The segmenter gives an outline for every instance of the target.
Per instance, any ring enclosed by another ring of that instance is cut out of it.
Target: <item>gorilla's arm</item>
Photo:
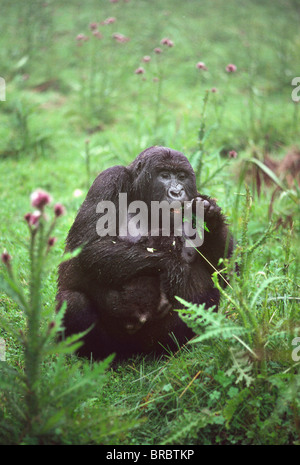
[[[89,276],[89,274],[95,279],[102,283],[112,284],[115,282],[123,281],[131,278],[136,275],[140,275],[143,272],[158,271],[163,264],[163,253],[155,251],[148,251],[146,247],[141,244],[132,244],[122,241],[118,238],[99,238],[98,240],[85,246],[78,258],[81,267]]]
[[[204,240],[202,245],[198,249],[213,266],[218,269],[218,265],[219,259],[228,257],[232,254],[233,246],[233,241],[230,235],[226,221],[220,207],[216,203],[216,201],[208,196],[198,194],[200,195],[195,200],[199,199],[204,201],[204,220],[209,231],[204,231]]]
[[[82,245],[82,250],[78,256],[61,265],[61,270],[63,275],[64,287],[74,284],[66,282],[74,279],[80,269],[81,278],[85,280],[93,279],[105,284],[111,284],[131,277],[144,271],[158,270],[161,265],[163,253],[149,251],[144,244],[131,244],[116,237],[108,236],[100,237],[97,232],[96,227],[99,215],[96,211],[97,204],[103,200],[113,202],[116,208],[116,215],[118,219],[118,212],[119,193],[125,193],[130,192],[131,184],[131,177],[128,169],[121,166],[115,166],[101,173],[96,179],[90,189],[85,200],[80,209],[68,235],[66,250],[71,252]],[[78,271],[74,274],[71,269]]]

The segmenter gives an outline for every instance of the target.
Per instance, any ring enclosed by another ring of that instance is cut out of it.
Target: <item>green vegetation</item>
[[[0,269],[0,334],[6,347],[6,361],[0,361],[0,444],[111,444],[115,445],[208,444],[300,444],[300,395],[299,216],[300,104],[292,100],[292,79],[298,75],[300,1],[295,0],[264,1],[156,0],[95,0],[63,2],[59,0],[3,0],[1,4],[0,75],[6,82],[6,101],[0,101],[0,199],[1,205],[0,252],[6,250]],[[75,337],[64,343],[54,342],[63,315],[55,315],[56,272],[64,250],[64,240],[90,184],[99,172],[114,164],[128,164],[144,148],[158,143],[185,152],[195,169],[200,192],[215,197],[227,216],[237,241],[234,261],[224,264],[230,275],[236,260],[241,274],[230,279],[230,285],[221,289],[222,301],[218,314],[187,304],[183,317],[199,335],[176,354],[160,360],[140,356],[111,368],[110,360],[98,363],[78,359],[72,352],[77,344]],[[45,207],[47,218],[40,217],[38,229],[23,218],[30,210],[29,197],[38,187],[50,193],[55,201]],[[64,215],[57,215],[51,208],[55,202],[61,202],[66,210]]]

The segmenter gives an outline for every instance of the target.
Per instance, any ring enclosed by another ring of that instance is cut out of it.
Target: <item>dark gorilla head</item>
[[[155,146],[147,149],[139,154],[137,158],[127,167],[131,171],[133,180],[131,196],[135,199],[143,200],[149,205],[151,201],[159,201],[166,200],[169,202],[178,201],[182,202],[190,200],[197,195],[195,175],[192,167],[186,157],[180,152],[165,147]]]

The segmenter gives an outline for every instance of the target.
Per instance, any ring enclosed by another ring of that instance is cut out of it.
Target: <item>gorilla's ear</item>
[[[140,173],[142,169],[142,163],[143,162],[139,161],[136,166],[136,175],[138,176]]]

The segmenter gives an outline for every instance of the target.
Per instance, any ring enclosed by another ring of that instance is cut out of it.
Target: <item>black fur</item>
[[[84,344],[79,350],[79,355],[100,359],[115,351],[118,358],[125,358],[135,353],[162,353],[166,349],[175,350],[194,335],[171,308],[180,308],[175,296],[179,296],[193,303],[205,303],[207,307],[219,305],[219,292],[214,288],[211,275],[214,271],[211,265],[192,249],[184,247],[182,237],[143,237],[136,241],[126,238],[105,236],[100,238],[95,228],[99,215],[96,211],[96,206],[102,199],[114,202],[118,214],[118,196],[120,192],[128,194],[128,203],[137,200],[143,200],[149,205],[151,200],[161,199],[163,187],[157,180],[160,170],[175,172],[183,171],[188,174],[182,184],[186,198],[191,201],[204,200],[206,223],[210,232],[205,232],[203,245],[198,249],[217,270],[219,259],[232,253],[232,243],[225,221],[220,209],[212,199],[197,192],[194,172],[187,158],[181,153],[165,147],[152,147],[142,152],[128,167],[115,166],[99,174],[90,189],[67,236],[66,251],[72,251],[82,245],[82,250],[78,256],[61,264],[59,268],[58,289],[58,309],[66,299],[67,307],[64,322],[66,336],[81,331],[93,325],[93,329],[84,337]]]

